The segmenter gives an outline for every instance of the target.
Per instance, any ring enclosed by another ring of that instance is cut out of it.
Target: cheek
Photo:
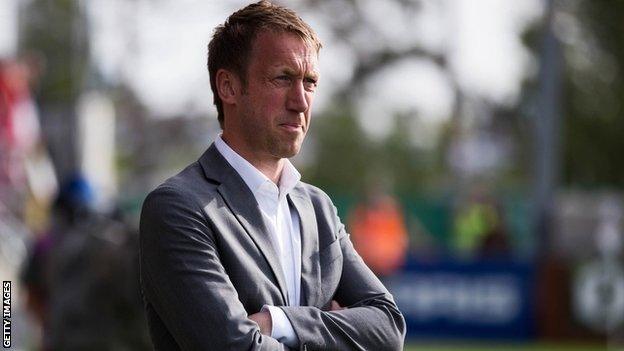
[[[304,133],[308,134],[307,133],[310,127],[311,121],[311,111],[309,108],[304,114],[304,122],[303,120],[304,126]]]
[[[285,95],[279,92],[266,92],[263,96],[263,101],[262,99],[263,108],[265,112],[272,115],[283,110],[286,104],[286,100]]]
[[[305,99],[307,100],[308,108],[306,112],[305,113],[306,121],[309,126],[310,123],[311,115],[313,104],[314,99],[314,95],[310,95]]]

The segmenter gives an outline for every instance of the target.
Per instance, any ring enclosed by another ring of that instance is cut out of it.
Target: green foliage
[[[624,1],[602,1],[580,0],[572,2],[557,2],[556,11],[565,15],[559,18],[568,18],[559,28],[558,35],[561,40],[563,57],[562,102],[561,110],[562,120],[561,179],[564,185],[591,187],[602,186],[620,188],[624,188],[624,166],[620,155],[624,150]],[[528,29],[524,36],[524,43],[539,57],[543,23],[537,23]],[[524,83],[524,100],[522,108],[535,109],[535,102],[538,91],[538,85],[535,78]]]
[[[318,116],[313,129],[315,144],[310,146],[315,148],[315,162],[303,173],[307,175],[306,180],[334,194],[352,197],[363,194],[365,189],[374,184],[380,183],[397,193],[417,193],[433,182],[438,181],[441,167],[436,150],[421,150],[412,145],[409,123],[410,116],[395,116],[395,125],[390,134],[382,140],[374,140],[363,131],[353,109],[341,107],[333,110],[325,116]]]
[[[51,104],[64,107],[73,105],[83,85],[83,79],[87,72],[88,58],[87,35],[86,24],[80,10],[79,2],[72,0],[33,0],[25,7],[22,17],[20,49],[26,52],[35,53],[44,60],[43,75],[40,80],[40,89],[38,89],[38,99],[42,105]]]
[[[83,12],[84,4],[76,0],[32,0],[25,3],[20,14],[20,50],[28,56],[35,57],[40,65],[41,73],[34,94],[39,106],[44,133],[57,174],[61,179],[75,172],[79,167],[80,156],[77,146],[78,131],[76,112],[76,104],[83,89],[88,75],[89,57],[86,20]]]
[[[316,142],[316,161],[305,173],[310,182],[330,192],[343,194],[347,196],[357,194],[364,186],[371,162],[375,157],[375,149],[367,138],[350,109],[336,109],[329,114],[318,118],[313,129]]]
[[[579,41],[565,47],[566,61],[566,78],[564,82],[564,132],[563,173],[565,182],[574,185],[604,185],[624,188],[624,164],[621,160],[621,154],[624,150],[624,1],[592,1],[584,0],[574,10],[582,35]],[[580,64],[573,60],[574,56],[585,55],[591,64]]]

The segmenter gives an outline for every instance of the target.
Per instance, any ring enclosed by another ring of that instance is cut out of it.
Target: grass
[[[624,351],[624,346],[612,347],[608,348],[603,345],[564,344],[544,343],[516,344],[448,344],[440,345],[430,344],[408,343],[404,349],[406,351],[606,351]]]

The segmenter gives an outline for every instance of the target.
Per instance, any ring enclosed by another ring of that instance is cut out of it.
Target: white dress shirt
[[[229,147],[219,134],[215,141],[216,148],[227,161],[238,173],[252,192],[259,206],[264,220],[267,225],[273,246],[278,254],[287,287],[287,302],[289,306],[298,306],[300,299],[301,265],[301,252],[300,219],[295,209],[289,206],[286,196],[296,185],[301,178],[300,174],[286,158],[279,182],[279,187],[250,163]],[[290,347],[297,348],[299,343],[298,339],[290,322],[283,311],[279,307],[265,305],[262,310],[271,313],[272,325],[271,336]]]

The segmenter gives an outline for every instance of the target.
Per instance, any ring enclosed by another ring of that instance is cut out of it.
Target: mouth
[[[303,130],[302,125],[298,123],[281,123],[280,125],[279,123],[279,127],[286,130],[286,131],[293,132],[298,132]]]

